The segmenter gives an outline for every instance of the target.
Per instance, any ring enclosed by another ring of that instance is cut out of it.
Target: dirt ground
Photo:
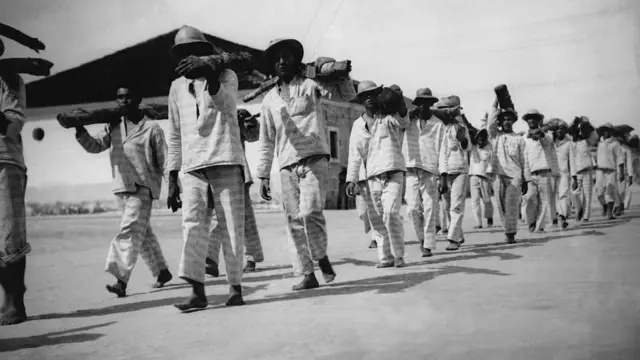
[[[635,207],[613,222],[596,216],[590,224],[576,227],[572,218],[569,230],[548,229],[546,234],[530,234],[522,227],[515,245],[506,245],[500,228],[473,230],[470,215],[465,218],[466,243],[456,253],[446,253],[444,238],[440,237],[435,257],[422,259],[410,221],[405,217],[408,268],[376,269],[377,251],[366,249],[370,240],[354,211],[326,211],[330,237],[329,253],[338,275],[334,284],[294,294],[289,287],[297,280],[292,276],[283,213],[262,213],[257,216],[267,261],[257,265],[261,271],[244,276],[245,307],[228,308],[223,305],[228,291],[225,277],[208,278],[206,291],[211,305],[205,310],[182,315],[171,305],[189,294],[189,289],[176,275],[182,245],[179,215],[155,215],[152,223],[175,278],[165,289],[151,289],[152,277],[141,260],[130,281],[128,298],[118,299],[103,288],[113,280],[102,271],[109,242],[120,224],[117,216],[84,216],[28,219],[29,239],[34,250],[28,257],[26,305],[31,319],[20,325],[0,328],[0,359],[212,359],[427,359],[640,359],[640,207]]]

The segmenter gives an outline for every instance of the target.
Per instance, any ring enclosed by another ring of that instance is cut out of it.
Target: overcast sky
[[[305,62],[321,55],[353,60],[353,77],[360,80],[369,79],[389,85],[396,82],[410,98],[419,87],[428,86],[439,96],[455,93],[460,96],[467,116],[476,123],[493,101],[493,86],[507,83],[519,112],[534,107],[550,116],[556,116],[570,120],[576,115],[589,115],[597,125],[606,122],[635,124],[640,127],[640,1],[634,0],[372,0],[274,0],[270,1],[166,0],[1,0],[0,20],[42,40],[48,48],[39,55],[55,63],[54,72],[68,69],[187,24],[193,25],[210,34],[263,50],[269,40],[276,37],[291,37],[301,40],[305,47]],[[55,135],[36,145],[27,133],[25,145],[31,172],[52,173],[45,163],[62,163],[65,159],[54,159],[55,150],[82,152],[76,145],[51,140],[63,135]],[[56,175],[48,182],[104,182],[110,179],[107,157],[102,156],[100,162],[86,165],[97,169],[84,175]],[[7,39],[5,57],[39,56]],[[44,182],[40,175],[34,175],[29,182]],[[54,132],[61,132],[57,127],[46,125]]]

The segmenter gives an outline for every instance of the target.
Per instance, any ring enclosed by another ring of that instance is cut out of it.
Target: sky
[[[54,62],[53,73],[74,67],[187,24],[200,28],[203,32],[263,50],[270,39],[278,37],[294,37],[305,45],[305,62],[321,56],[352,60],[354,78],[361,80],[369,79],[387,85],[398,84],[411,99],[419,87],[430,87],[437,96],[458,94],[468,118],[476,125],[494,99],[493,87],[507,83],[518,112],[534,107],[547,115],[570,120],[577,115],[588,115],[596,125],[608,122],[640,126],[640,1],[634,0],[310,0],[303,1],[287,0],[260,1],[173,0],[0,0],[0,20],[42,40],[48,48],[39,55],[6,39],[5,57],[40,56]],[[59,128],[55,122],[40,121],[25,128],[25,155],[30,164],[31,184],[105,182],[110,180],[109,158],[100,154],[98,159],[82,152],[74,142],[73,134]],[[41,126],[48,134],[39,144],[29,137],[33,126]],[[56,169],[50,164],[65,164],[69,171]],[[253,162],[255,149],[248,149],[249,163]],[[525,125],[520,121],[516,128],[522,130]],[[82,160],[69,162],[69,157]]]

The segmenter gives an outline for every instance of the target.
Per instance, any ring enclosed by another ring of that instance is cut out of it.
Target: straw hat
[[[425,88],[421,88],[416,91],[416,95],[415,98],[412,103],[414,105],[418,105],[418,103],[423,102],[427,102],[434,103],[438,102],[438,98],[432,95],[432,92],[430,88],[426,87]]]
[[[381,91],[383,86],[381,85],[377,85],[372,81],[366,80],[362,80],[364,81],[359,82],[357,89],[357,93],[354,99],[351,100],[351,102],[356,102],[360,103],[361,101],[361,95],[371,92],[377,92]]]
[[[183,25],[178,31],[175,36],[174,40],[174,44],[171,49],[171,54],[175,57],[179,57],[179,53],[180,49],[187,47],[198,47],[202,48],[206,52],[214,53],[215,49],[214,45],[210,42],[206,40],[203,33],[199,30],[191,26],[187,25]]]
[[[278,38],[270,41],[264,53],[265,57],[269,64],[271,64],[275,51],[282,47],[286,47],[293,53],[294,59],[296,63],[301,63],[304,55],[304,49],[302,44],[298,40],[292,39],[282,39]]]

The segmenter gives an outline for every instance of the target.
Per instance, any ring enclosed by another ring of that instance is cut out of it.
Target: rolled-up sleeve
[[[257,171],[257,177],[261,179],[269,179],[274,156],[276,137],[276,130],[271,113],[268,107],[263,106],[261,116],[259,131],[261,135],[258,142],[259,146],[258,147],[259,159]]]
[[[24,82],[19,75],[16,75],[16,84],[9,84],[4,78],[0,77],[0,85],[2,88],[0,102],[0,108],[9,122],[6,136],[15,139],[22,130],[26,120],[25,114],[26,102],[26,91]]]
[[[80,134],[76,135],[76,139],[81,146],[89,153],[99,153],[104,151],[110,148],[111,144],[111,138],[109,129],[109,125],[108,125],[96,135],[92,136],[86,131],[82,131]]]
[[[178,104],[176,96],[177,95],[172,85],[169,96],[168,103],[168,112],[169,130],[167,142],[167,150],[168,158],[166,164],[167,171],[180,171],[182,163],[181,146],[182,146],[181,135],[180,117]]]
[[[208,87],[208,82],[205,86],[205,90],[202,95],[204,100],[205,106],[212,108],[218,111],[226,113],[227,112],[236,111],[236,98],[238,87],[238,79],[236,73],[230,70],[226,69],[220,74],[219,80],[220,82],[220,87],[218,91],[215,95],[212,95],[207,91]]]

